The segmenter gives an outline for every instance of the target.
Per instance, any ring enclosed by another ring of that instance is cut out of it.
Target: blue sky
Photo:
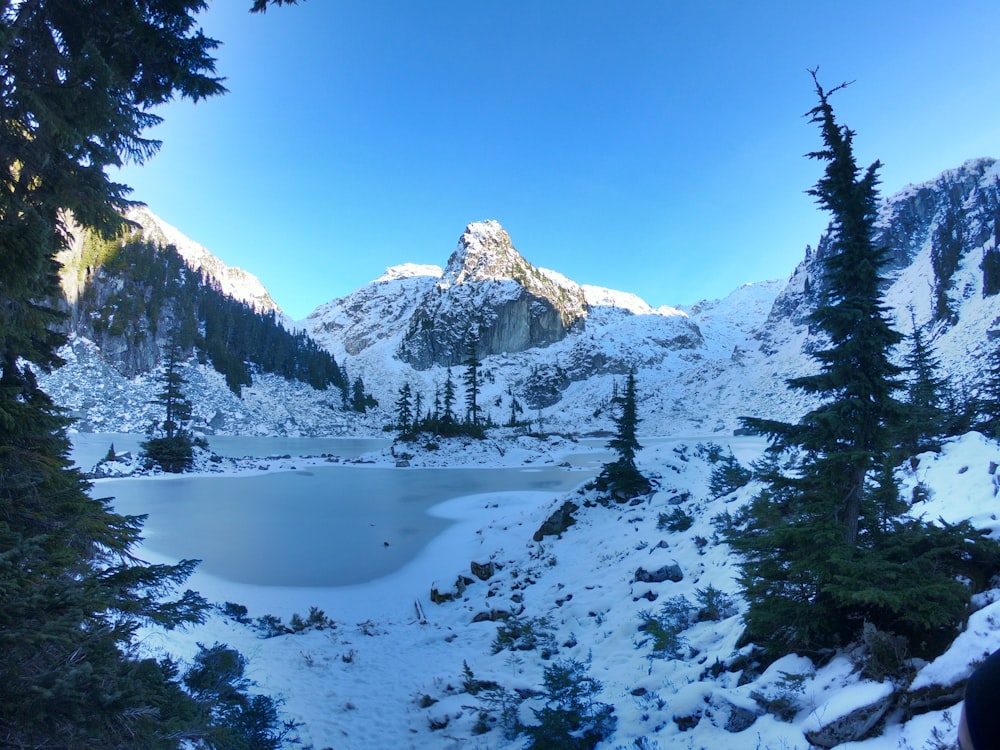
[[[818,66],[824,86],[856,81],[832,100],[839,119],[857,132],[856,149],[863,166],[879,158],[885,195],[977,156],[1000,156],[1000,4],[994,0],[786,2],[640,0],[620,3],[552,0],[392,0],[315,0],[250,16],[250,0],[218,0],[200,17],[207,34],[221,41],[218,69],[231,93],[201,103],[174,102],[158,110],[166,121],[148,133],[165,143],[153,159],[116,175],[134,188],[134,197],[227,262],[257,274],[283,309],[295,319],[377,277],[388,266],[409,262],[445,264],[467,222],[490,218],[500,221],[529,262],[562,272],[573,280],[635,292],[655,306],[722,297],[742,283],[787,276],[828,222],[805,193],[820,175],[821,165],[802,156],[820,145],[818,131],[803,115],[816,101],[807,69]]]

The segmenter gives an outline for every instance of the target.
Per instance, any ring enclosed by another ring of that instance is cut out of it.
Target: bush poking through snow
[[[545,668],[543,681],[545,705],[540,709],[533,709],[538,725],[525,727],[523,731],[530,737],[529,750],[590,750],[613,733],[617,724],[613,706],[594,700],[602,689],[602,684],[587,673],[588,663],[570,659],[559,661]]]
[[[248,690],[254,683],[245,677],[246,659],[237,651],[221,644],[209,648],[199,645],[199,651],[183,679],[185,685],[194,697],[211,708],[208,743],[211,747],[244,748],[251,750],[271,750],[285,746],[289,733],[295,729],[295,724],[280,721],[278,713],[279,703],[269,696],[248,694]]]
[[[782,721],[791,722],[802,707],[800,697],[804,690],[804,684],[808,675],[782,672],[781,677],[767,693],[759,691],[752,691],[751,696],[763,709]]]
[[[657,528],[661,531],[682,532],[687,530],[693,525],[694,519],[680,508],[674,508],[671,513],[660,513],[658,519]]]
[[[729,494],[746,485],[752,479],[752,473],[750,469],[743,467],[731,451],[725,456],[720,458],[712,472],[709,483],[709,490],[713,498],[718,498]]]
[[[546,617],[528,617],[512,616],[500,625],[492,645],[492,653],[496,654],[503,650],[516,651],[527,651],[538,650],[540,657],[544,660],[550,659],[558,650],[553,634],[551,623]]]
[[[737,614],[738,610],[734,600],[731,596],[709,584],[706,588],[695,591],[700,606],[696,616],[697,622],[724,620]]]
[[[690,626],[692,608],[688,600],[681,595],[665,601],[659,612],[655,614],[647,610],[640,612],[641,623],[639,630],[649,635],[652,641],[653,656],[669,658],[677,657],[686,644],[686,640],[679,635]]]

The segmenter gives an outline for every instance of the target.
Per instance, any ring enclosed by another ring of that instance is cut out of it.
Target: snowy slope
[[[708,483],[712,467],[706,447],[691,440],[651,440],[640,454],[640,468],[659,479],[660,491],[636,505],[603,507],[586,488],[553,498],[540,493],[478,495],[449,501],[433,511],[457,523],[399,575],[344,589],[281,589],[235,585],[195,575],[194,585],[213,599],[244,603],[253,618],[269,612],[286,620],[316,605],[335,621],[323,629],[262,639],[260,631],[218,614],[205,627],[174,634],[151,633],[143,642],[189,658],[198,642],[228,642],[251,656],[251,674],[262,690],[280,697],[305,746],[363,750],[367,748],[524,748],[524,738],[506,737],[497,704],[469,687],[468,667],[477,682],[491,682],[512,692],[520,721],[533,724],[545,667],[575,658],[603,685],[596,699],[613,706],[617,729],[598,748],[811,748],[806,732],[836,732],[839,719],[876,704],[888,720],[862,742],[836,741],[836,747],[864,750],[943,747],[954,738],[962,683],[976,661],[1000,642],[1000,587],[976,597],[968,629],[957,637],[953,647],[931,663],[914,660],[905,679],[878,682],[862,677],[863,651],[843,653],[824,665],[790,654],[760,673],[742,658],[748,651],[737,647],[744,605],[739,596],[735,559],[716,531],[719,514],[733,512],[757,490],[753,484],[724,497],[710,497]],[[926,454],[900,471],[905,493],[918,482],[928,489],[927,498],[910,512],[953,522],[967,518],[996,535],[1000,530],[995,464],[1000,461],[1000,446],[972,433],[948,443],[940,455]],[[497,466],[515,459],[536,465],[561,461],[571,444],[537,445],[523,437],[493,456]],[[659,652],[642,623],[665,607],[683,613],[673,652]],[[529,624],[540,645],[516,649],[494,647],[508,614]],[[447,466],[480,465],[489,449],[455,442],[431,452]],[[576,523],[559,536],[531,539],[545,518],[568,500],[577,504]],[[762,442],[738,437],[724,442],[745,465],[760,453]],[[639,571],[675,570],[670,579],[646,583]],[[687,530],[673,530],[662,520],[680,514],[690,521]],[[487,580],[480,580],[469,569],[471,562],[493,565]],[[431,589],[456,596],[452,601],[433,603]],[[389,451],[369,457],[377,463],[392,465]]]

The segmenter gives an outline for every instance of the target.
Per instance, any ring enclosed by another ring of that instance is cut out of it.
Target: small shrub
[[[695,455],[713,464],[718,463],[722,456],[723,452],[722,446],[713,442],[706,443],[698,443],[695,448]]]
[[[642,621],[638,629],[651,637],[653,655],[663,657],[677,657],[687,642],[679,635],[690,626],[691,606],[686,597],[681,596],[665,601],[658,613],[653,613],[647,610],[640,612],[639,616]]]
[[[694,519],[680,508],[675,508],[670,514],[660,513],[658,519],[657,528],[661,531],[682,532],[687,530],[693,525]]]
[[[248,616],[248,610],[246,606],[232,602],[228,602],[218,607],[224,616],[229,617],[242,624],[250,624],[250,620]]]
[[[751,696],[763,709],[780,720],[788,722],[792,721],[801,708],[800,697],[804,689],[804,683],[807,675],[782,672],[781,678],[769,692],[752,691]]]
[[[737,614],[737,607],[732,597],[711,585],[703,589],[696,590],[696,594],[700,608],[697,613],[696,620],[700,622],[705,621],[716,621],[726,619]]]
[[[222,644],[207,648],[199,644],[199,650],[192,665],[184,675],[183,682],[194,698],[206,706],[209,712],[208,746],[223,748],[247,748],[251,750],[272,750],[284,746],[290,732],[295,728],[294,724],[281,721],[278,713],[279,703],[267,695],[252,695],[247,692],[254,684],[244,676],[247,661],[240,653]]]
[[[713,497],[718,498],[729,494],[746,485],[751,479],[753,475],[751,470],[743,467],[731,452],[726,457],[720,460],[711,473],[709,484],[709,490]]]
[[[539,724],[523,728],[523,732],[529,736],[528,750],[590,750],[613,733],[617,723],[613,706],[594,700],[602,689],[601,683],[587,674],[587,663],[571,659],[554,663],[544,670],[544,707],[533,711]]]
[[[261,634],[261,638],[270,638],[291,633],[291,629],[282,622],[281,618],[271,614],[266,614],[256,619],[255,623],[255,627]]]
[[[512,616],[500,625],[492,645],[492,653],[496,654],[503,650],[518,651],[527,651],[538,650],[542,659],[547,660],[557,652],[557,646],[555,642],[550,621],[546,617],[526,618],[518,616]]]

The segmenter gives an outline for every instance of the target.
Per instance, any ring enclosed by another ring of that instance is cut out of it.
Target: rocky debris
[[[669,564],[664,565],[652,571],[647,570],[643,567],[639,567],[635,573],[634,582],[653,583],[659,583],[667,581],[676,582],[683,580],[683,572],[676,561]]]
[[[814,727],[805,731],[805,737],[812,745],[824,748],[833,748],[843,743],[857,741],[866,737],[896,702],[896,695],[888,683],[872,685],[865,700],[859,701],[859,705],[845,713],[834,711],[834,718],[826,719],[827,705],[821,706],[810,715],[810,722]]]
[[[492,560],[485,563],[479,563],[475,561],[470,561],[470,571],[475,577],[482,581],[487,581],[496,573],[496,565]]]
[[[452,591],[441,591],[436,584],[431,585],[430,598],[433,603],[438,604],[453,601],[462,597],[467,587],[475,582],[475,580],[463,575],[459,575],[456,580]]]
[[[568,528],[576,523],[573,513],[580,507],[571,501],[566,501],[544,521],[540,527],[533,536],[534,541],[539,542],[546,536],[561,536]]]

